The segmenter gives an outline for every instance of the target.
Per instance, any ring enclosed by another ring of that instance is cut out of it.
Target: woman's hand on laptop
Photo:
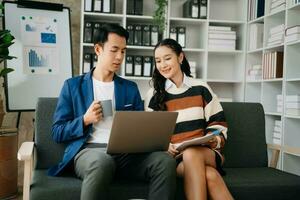
[[[179,152],[180,151],[176,150],[175,145],[171,143],[169,143],[168,153],[172,156],[175,157]]]
[[[102,112],[102,108],[100,103],[98,102],[100,101],[93,101],[92,103],[86,112],[83,117],[84,125],[84,126],[88,126],[90,124],[99,122],[103,117]]]

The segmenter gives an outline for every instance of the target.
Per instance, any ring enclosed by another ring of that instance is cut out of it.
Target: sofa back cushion
[[[222,104],[229,127],[228,134],[228,138],[226,142],[224,151],[225,157],[225,167],[262,167],[267,166],[267,155],[265,135],[265,127],[264,112],[261,104],[255,103],[231,103],[227,102]],[[53,121],[53,115],[56,108],[57,98],[39,98],[37,102],[35,124],[36,166],[37,169],[45,169],[60,162],[63,156],[65,146],[62,144],[58,144],[53,141],[51,137],[51,129]]]
[[[225,157],[225,167],[266,167],[268,163],[267,156],[267,149],[265,135],[265,120],[264,111],[262,105],[258,103],[253,103],[223,102],[222,105],[228,125],[228,138],[226,142],[224,151]]]
[[[63,144],[58,144],[53,141],[51,135],[52,126],[53,120],[53,116],[56,108],[57,102],[57,98],[39,98],[36,106],[35,121],[35,138],[34,136],[36,150],[35,153],[35,164],[37,169],[45,169],[58,163],[62,159],[65,147]]]

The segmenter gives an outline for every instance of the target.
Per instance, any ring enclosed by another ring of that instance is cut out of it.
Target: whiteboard
[[[72,65],[70,19],[70,12],[68,8],[65,8],[61,11],[46,10],[18,7],[17,2],[4,2],[4,21],[5,29],[11,30],[12,35],[15,37],[14,43],[9,49],[10,55],[18,58],[16,59],[8,60],[6,66],[14,69],[14,71],[8,74],[5,83],[6,101],[7,111],[34,111],[38,97],[58,97],[64,81],[73,76]]]

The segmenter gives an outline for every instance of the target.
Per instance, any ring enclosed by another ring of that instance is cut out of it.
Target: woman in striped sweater
[[[180,45],[175,40],[169,39],[165,39],[158,43],[154,49],[155,63],[156,67],[152,79],[153,88],[147,94],[145,102],[146,110],[157,110],[175,111],[179,112],[176,124],[174,135],[172,136],[168,151],[169,154],[178,159],[177,174],[184,178],[184,188],[187,200],[206,199],[233,199],[225,183],[222,178],[223,173],[222,166],[224,159],[222,152],[227,136],[227,126],[222,108],[217,97],[212,91],[208,85],[202,81],[191,78],[190,67]],[[174,148],[174,144],[197,137],[201,137],[217,129],[222,130],[221,134],[215,137],[204,145],[195,146],[191,146],[180,152]]]

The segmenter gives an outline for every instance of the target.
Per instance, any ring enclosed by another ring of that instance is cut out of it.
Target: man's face
[[[125,37],[122,37],[114,33],[109,33],[108,38],[108,39],[104,44],[103,46],[98,45],[95,45],[95,51],[98,56],[98,61],[102,69],[113,73],[119,70],[124,58],[125,53],[126,49],[126,41]]]

